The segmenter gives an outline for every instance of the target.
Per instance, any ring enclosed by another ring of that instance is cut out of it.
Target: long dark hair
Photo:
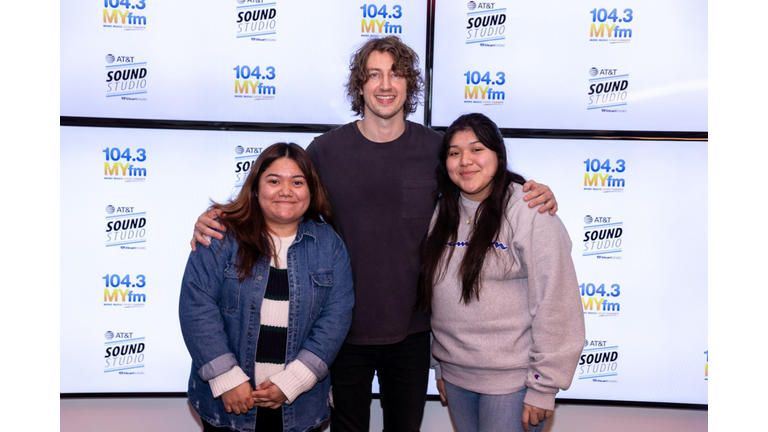
[[[239,246],[237,257],[240,281],[250,276],[255,263],[264,256],[272,256],[275,249],[263,214],[257,198],[259,181],[263,173],[274,161],[285,157],[295,162],[305,176],[310,193],[310,204],[302,219],[310,219],[320,222],[324,221],[333,226],[332,209],[327,192],[309,156],[304,149],[293,143],[276,143],[263,150],[253,165],[237,197],[224,204],[214,202],[210,208],[221,210],[220,222],[227,227],[227,233],[233,235]]]
[[[439,166],[436,173],[437,177],[439,197],[437,202],[438,214],[433,227],[422,246],[422,256],[417,307],[429,310],[435,284],[439,277],[443,277],[452,256],[455,248],[450,247],[445,266],[441,267],[441,262],[448,242],[456,242],[460,219],[460,188],[450,179],[446,166],[446,161],[451,141],[458,132],[472,131],[483,145],[495,153],[498,159],[498,166],[491,182],[490,194],[479,205],[466,251],[459,268],[462,288],[462,300],[467,305],[473,297],[479,300],[481,274],[486,257],[498,235],[510,195],[509,186],[512,182],[523,184],[526,180],[521,176],[508,170],[506,149],[502,135],[496,124],[483,114],[474,113],[460,116],[446,131],[442,141]]]

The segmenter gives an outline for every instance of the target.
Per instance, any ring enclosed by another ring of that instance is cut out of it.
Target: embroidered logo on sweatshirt
[[[463,242],[459,241],[461,242],[447,242],[447,245],[451,247],[455,246],[458,247],[465,247],[469,245],[469,242]],[[495,248],[505,250],[509,248],[502,243],[500,242],[493,242],[492,244]]]

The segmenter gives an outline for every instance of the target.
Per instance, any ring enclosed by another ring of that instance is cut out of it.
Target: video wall
[[[61,394],[186,392],[190,361],[178,324],[178,295],[195,219],[213,200],[223,202],[238,191],[252,163],[269,144],[285,140],[306,147],[318,133],[281,132],[311,125],[317,131],[355,120],[344,92],[350,55],[369,38],[395,34],[416,50],[430,84],[423,107],[408,119],[440,129],[465,112],[484,112],[503,128],[527,131],[529,138],[506,138],[511,169],[552,187],[559,202],[559,214],[570,234],[588,334],[572,387],[558,398],[707,405],[707,141],[698,139],[707,132],[707,5],[691,1],[597,4],[584,1],[449,2],[405,1],[386,3],[234,0],[217,4],[193,0],[181,6],[145,0],[105,0],[103,4],[69,3],[61,10],[61,225],[82,227],[61,232]],[[553,139],[545,133],[552,130],[579,130],[585,139]],[[260,124],[260,131],[222,130],[221,124]],[[632,131],[647,132],[642,140],[633,138]],[[624,139],[605,139],[624,130]]]

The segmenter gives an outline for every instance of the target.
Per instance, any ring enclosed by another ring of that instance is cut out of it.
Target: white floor
[[[127,432],[142,431],[185,432],[202,430],[199,419],[184,398],[139,398],[117,399],[108,398],[104,399],[60,399],[60,432]],[[573,405],[559,405],[544,432],[702,432],[708,430],[708,411]],[[428,401],[421,432],[453,432],[447,409],[438,402]],[[378,400],[373,400],[370,431],[382,431],[381,409]]]

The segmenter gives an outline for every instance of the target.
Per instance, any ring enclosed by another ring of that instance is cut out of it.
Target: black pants
[[[358,345],[344,344],[331,367],[331,380],[334,403],[331,418],[331,432],[369,432],[372,393],[371,388],[374,373],[377,373],[380,387],[380,398],[383,411],[384,432],[419,432],[424,411],[429,374],[430,354],[430,336],[428,331],[411,335],[399,343],[387,345]]]

